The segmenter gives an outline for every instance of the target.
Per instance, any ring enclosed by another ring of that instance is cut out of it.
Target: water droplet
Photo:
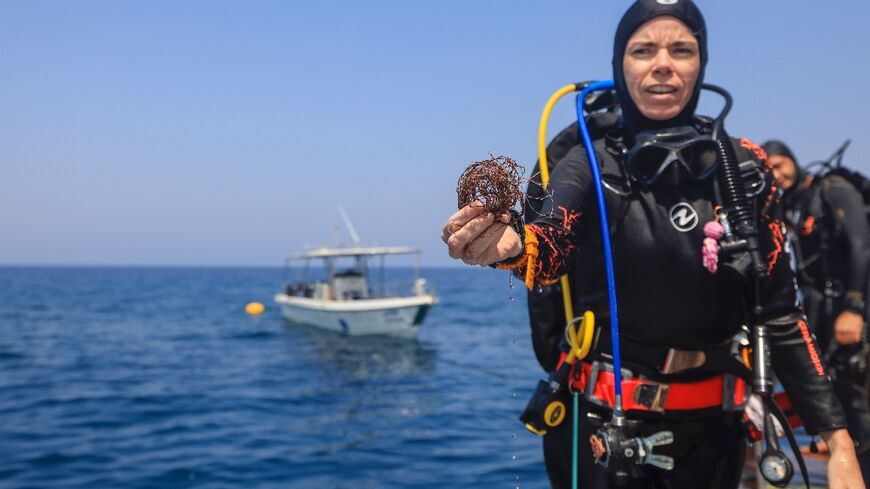
[[[512,398],[517,398],[517,394],[515,392],[513,393],[512,394]]]
[[[513,296],[509,296],[508,301],[510,302],[514,302],[514,300]]]
[[[517,460],[517,458],[518,458],[516,454],[515,454],[513,455],[512,456],[512,460]]]

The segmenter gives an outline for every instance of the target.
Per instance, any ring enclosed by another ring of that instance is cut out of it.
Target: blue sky
[[[283,256],[311,244],[333,243],[341,220],[335,204],[343,203],[365,243],[420,246],[426,265],[452,265],[439,239],[440,224],[455,208],[455,181],[466,165],[491,153],[510,155],[530,169],[536,156],[536,132],[540,111],[552,92],[570,81],[609,78],[613,32],[629,1],[303,1],[287,2],[155,1],[5,1],[0,9],[0,264],[279,265]],[[726,126],[733,135],[786,139],[804,162],[828,156],[847,137],[854,139],[845,162],[870,174],[870,68],[867,31],[870,3],[863,0],[774,2],[698,0],[709,27],[710,57],[706,81],[729,88],[736,102]],[[566,99],[554,113],[551,133],[570,122],[574,110]],[[716,110],[718,101],[712,95],[701,107]]]

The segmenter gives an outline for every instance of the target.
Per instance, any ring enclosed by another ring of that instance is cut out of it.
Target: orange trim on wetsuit
[[[812,234],[814,230],[815,216],[809,215],[805,220],[804,224],[799,233],[803,236],[808,236]]]
[[[496,269],[503,269],[515,271],[517,275],[523,277],[525,284],[529,290],[534,286],[535,271],[539,268],[538,265],[539,243],[536,234],[527,225],[524,229],[524,242],[525,244],[523,252],[518,256],[495,265]]]
[[[826,376],[820,357],[816,349],[807,325],[805,321],[799,320],[797,324],[800,330],[810,358],[812,363],[815,368],[816,372],[819,376]]]
[[[768,170],[774,170],[769,160],[767,153],[763,148],[752,141],[746,138],[741,138],[740,143],[741,147],[747,150],[752,152],[758,160],[762,162]]]
[[[783,249],[784,237],[782,233],[780,221],[773,221],[768,224],[768,226],[771,232],[772,241],[774,248],[767,256],[768,264],[767,275],[770,275]]]
[[[535,233],[528,228],[525,228],[525,233],[526,253],[527,257],[525,275],[525,283],[528,289],[532,289],[534,285],[534,278],[536,269],[539,250],[539,244]]]

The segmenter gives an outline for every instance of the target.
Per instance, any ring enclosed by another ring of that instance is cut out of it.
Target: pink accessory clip
[[[704,229],[705,238],[703,242],[702,251],[702,264],[711,274],[716,273],[718,266],[718,255],[720,248],[718,241],[724,236],[724,228],[718,221],[710,221],[705,224]]]

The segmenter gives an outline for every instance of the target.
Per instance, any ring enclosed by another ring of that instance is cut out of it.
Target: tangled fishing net
[[[512,159],[505,156],[491,156],[490,159],[474,162],[461,175],[457,185],[458,207],[462,208],[476,201],[481,203],[486,211],[498,216],[511,210],[516,210],[522,215],[524,200],[522,189],[524,168]]]

